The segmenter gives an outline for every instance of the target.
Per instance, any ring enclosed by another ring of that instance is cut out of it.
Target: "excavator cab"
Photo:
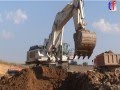
[[[63,51],[63,55],[67,55],[69,53],[70,45],[67,43],[63,43],[63,48],[62,46]]]
[[[74,59],[77,54],[78,58],[78,59],[82,56],[83,56],[83,60],[86,56],[88,56],[88,60],[93,52],[93,50],[96,44],[96,34],[93,32],[89,32],[91,31],[83,29],[81,30],[77,30],[75,34],[74,32],[73,39],[74,37],[75,48]]]

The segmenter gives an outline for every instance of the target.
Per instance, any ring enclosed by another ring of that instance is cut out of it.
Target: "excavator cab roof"
[[[31,46],[29,50],[29,51],[37,49],[43,49],[45,47],[42,45],[33,45],[35,46]]]

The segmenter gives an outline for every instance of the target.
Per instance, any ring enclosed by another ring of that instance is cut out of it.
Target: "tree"
[[[73,65],[77,65],[77,62],[75,61],[71,61],[71,63],[69,64]]]
[[[88,63],[87,62],[83,62],[83,66],[88,66]]]

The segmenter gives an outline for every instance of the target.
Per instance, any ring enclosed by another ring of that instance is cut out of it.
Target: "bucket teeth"
[[[80,54],[78,57],[78,60],[81,56]]]
[[[83,55],[83,59],[87,56]]]
[[[91,56],[88,56],[88,60],[90,57]]]
[[[85,57],[88,57],[88,60],[91,56],[92,52],[77,52],[76,55],[75,53],[73,58],[74,60],[75,56],[79,56],[78,57],[79,60],[82,55],[83,59],[85,59]]]
[[[74,54],[73,59],[76,57],[76,54]]]
[[[88,54],[89,53],[78,53],[80,54],[76,53],[78,54],[74,55],[73,59],[76,57],[74,56],[78,56],[78,60],[81,56],[83,56],[83,60],[87,55],[88,59],[90,58],[92,53]]]
[[[91,55],[90,53],[88,56],[88,60],[91,56]]]

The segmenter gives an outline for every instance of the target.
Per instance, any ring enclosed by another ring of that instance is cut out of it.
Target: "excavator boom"
[[[56,49],[57,48],[60,46],[62,47],[63,36],[64,28],[63,28],[68,21],[73,17],[74,24],[75,28],[75,33],[73,35],[75,47],[75,50],[74,57],[77,55],[79,59],[82,55],[84,59],[86,55],[89,58],[93,52],[94,46],[95,48],[96,40],[96,34],[94,32],[90,32],[90,31],[85,29],[85,22],[83,21],[84,17],[84,4],[83,0],[73,0],[73,1],[65,6],[61,12],[58,12],[56,16],[53,24],[52,31],[49,37],[47,47],[47,51],[50,52],[51,52],[53,45]],[[60,51],[59,49],[58,52]],[[62,53],[61,56],[62,58]]]

